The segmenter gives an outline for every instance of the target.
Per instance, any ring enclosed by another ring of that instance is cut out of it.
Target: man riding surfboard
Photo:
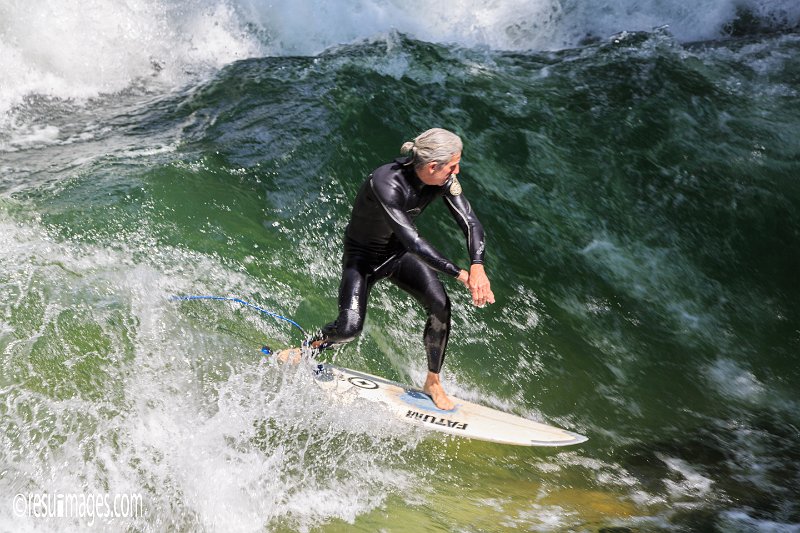
[[[363,184],[356,198],[344,238],[343,269],[338,301],[339,316],[321,329],[321,333],[311,342],[312,348],[324,349],[351,341],[362,331],[368,297],[375,282],[385,278],[412,295],[425,309],[427,317],[423,338],[428,362],[428,373],[423,389],[440,409],[450,410],[455,406],[443,389],[440,377],[450,330],[450,301],[437,273],[443,273],[459,280],[470,290],[474,305],[481,306],[495,301],[484,267],[484,229],[463,194],[457,177],[463,144],[458,135],[440,128],[433,128],[422,133],[412,141],[403,144],[400,152],[408,156],[377,168]],[[432,201],[441,196],[466,238],[471,265],[468,271],[458,267],[419,235],[413,221]]]

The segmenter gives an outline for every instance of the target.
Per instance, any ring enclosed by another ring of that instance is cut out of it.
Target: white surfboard
[[[358,398],[383,404],[398,419],[427,429],[462,437],[506,444],[529,446],[564,446],[585,442],[588,437],[450,396],[456,407],[450,411],[437,408],[429,396],[420,389],[354,370],[311,361],[315,382],[338,402],[351,403]],[[298,348],[275,353],[281,359],[296,363],[302,354]]]

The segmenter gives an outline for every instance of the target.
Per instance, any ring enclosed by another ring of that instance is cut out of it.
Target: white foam
[[[705,373],[710,382],[722,395],[749,403],[759,403],[764,401],[766,391],[764,386],[753,373],[742,367],[735,361],[728,359],[718,359],[706,369]]]
[[[334,408],[304,370],[262,363],[255,344],[250,347],[235,335],[229,335],[232,305],[171,303],[166,297],[175,293],[220,291],[242,295],[259,293],[263,282],[289,312],[300,300],[280,283],[249,278],[219,258],[161,246],[151,253],[146,226],[139,234],[123,236],[114,249],[57,239],[35,221],[8,221],[0,211],[0,270],[7,295],[0,307],[0,316],[16,318],[9,326],[0,326],[0,345],[4,346],[3,373],[29,372],[36,383],[39,365],[28,361],[40,337],[52,347],[39,354],[73,374],[87,357],[99,357],[90,370],[95,383],[89,389],[73,387],[65,377],[43,377],[44,391],[17,384],[3,391],[3,429],[0,433],[1,492],[14,495],[23,487],[38,487],[49,492],[143,493],[147,515],[129,522],[136,528],[256,531],[276,522],[306,531],[336,518],[349,522],[381,504],[388,492],[407,489],[415,480],[402,464],[403,450],[414,449],[420,437],[414,432],[388,422],[377,409]],[[51,344],[80,333],[81,324],[94,329],[108,344],[103,350],[88,352],[63,343],[63,361]],[[234,320],[248,338],[266,337],[289,343],[287,329],[266,320]],[[25,525],[11,517],[8,506],[0,508],[0,529],[18,530]],[[35,523],[41,531],[81,525],[53,521]],[[119,528],[120,522],[100,522],[102,528]]]
[[[713,482],[710,478],[704,476],[688,463],[682,459],[670,457],[657,453],[656,456],[667,465],[670,470],[675,474],[677,479],[665,479],[664,482],[672,498],[680,501],[685,499],[695,502],[711,493]]]
[[[11,151],[46,144],[55,144],[58,140],[60,132],[58,127],[51,125],[26,125],[16,131],[14,138],[9,143],[0,143],[0,151]]]
[[[529,333],[533,330],[537,329],[541,321],[541,310],[543,306],[532,290],[519,283],[508,298],[507,309],[505,317],[506,322],[520,330],[521,333]]]
[[[679,0],[631,0],[600,4],[575,0],[454,0],[444,3],[427,0],[332,0],[277,1],[267,5],[251,0],[240,0],[239,5],[248,20],[256,21],[269,36],[273,52],[313,54],[333,45],[370,37],[376,34],[395,30],[429,42],[454,43],[469,47],[480,46],[509,50],[551,50],[575,46],[588,36],[604,38],[623,31],[649,31],[665,25],[680,42],[718,38],[725,25],[736,17],[738,8],[748,9],[759,18],[789,25],[800,21],[800,8],[794,0],[716,0],[698,5],[689,5]]]
[[[680,0],[625,0],[611,4],[568,0],[454,0],[444,3],[431,0],[279,0],[268,3],[252,0],[41,0],[33,3],[4,2],[0,10],[0,117],[31,94],[60,99],[84,99],[120,91],[133,86],[172,88],[183,85],[190,77],[239,59],[269,55],[313,55],[338,44],[349,43],[397,31],[425,41],[509,50],[552,50],[579,45],[587,36],[605,38],[622,31],[647,31],[666,25],[679,41],[719,38],[722,28],[736,16],[737,7],[746,8],[760,18],[791,26],[800,23],[800,4],[793,0],[714,0],[691,6]],[[408,69],[401,57],[398,63],[384,66],[396,76]]]
[[[758,519],[751,516],[745,511],[735,510],[721,512],[718,524],[722,530],[733,533],[748,533],[752,532],[767,533],[800,533],[800,524],[796,523],[784,523],[763,519]]]
[[[120,91],[139,81],[152,85],[176,86],[184,83],[191,74],[210,68],[217,68],[236,59],[257,55],[259,49],[255,36],[246,34],[234,12],[225,1],[199,0],[180,2],[149,0],[42,0],[34,3],[12,2],[0,5],[0,71],[3,75],[0,85],[0,116],[22,101],[25,96],[33,94],[62,99],[82,99]]]
[[[579,521],[579,514],[577,511],[568,509],[558,505],[548,505],[533,503],[526,509],[517,512],[515,516],[507,516],[499,525],[506,528],[519,530],[540,531],[544,532],[551,531],[562,531],[574,525],[576,521]]]

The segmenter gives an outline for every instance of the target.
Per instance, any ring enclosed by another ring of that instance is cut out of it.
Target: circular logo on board
[[[363,378],[354,376],[347,379],[350,383],[360,388],[367,389],[378,389],[378,384],[368,379]]]

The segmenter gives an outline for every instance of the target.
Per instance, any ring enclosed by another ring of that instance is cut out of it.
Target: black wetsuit
[[[416,298],[428,314],[424,335],[429,370],[438,373],[443,364],[450,327],[450,301],[436,271],[458,278],[461,269],[439,252],[418,234],[412,221],[435,199],[441,196],[466,236],[471,263],[484,263],[484,230],[461,191],[460,185],[454,175],[442,186],[424,185],[407,159],[398,159],[375,170],[363,184],[354,202],[351,218],[345,232],[343,271],[338,301],[339,317],[322,329],[323,348],[353,340],[362,331],[369,292],[376,281],[387,278]]]

